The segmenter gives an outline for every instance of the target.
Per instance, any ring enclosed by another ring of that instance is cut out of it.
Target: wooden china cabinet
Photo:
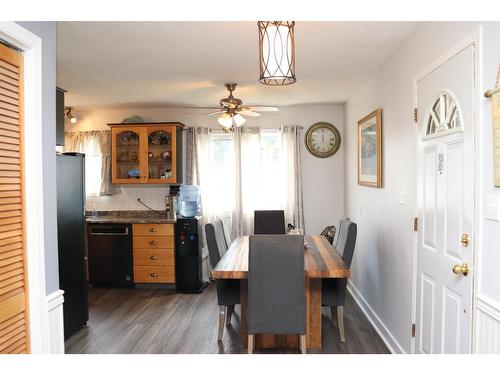
[[[107,124],[111,127],[112,141],[112,183],[119,184],[177,184],[182,182],[182,132],[184,125],[177,122],[157,122],[153,123],[129,123]]]

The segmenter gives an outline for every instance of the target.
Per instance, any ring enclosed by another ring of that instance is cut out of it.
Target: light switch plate
[[[500,221],[500,196],[496,195],[487,195],[485,201],[485,218],[488,220],[496,221]]]
[[[406,205],[406,192],[403,188],[401,191],[400,189],[399,196],[399,204],[402,205]]]

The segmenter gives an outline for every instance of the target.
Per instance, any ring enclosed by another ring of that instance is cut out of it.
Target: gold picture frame
[[[358,165],[357,169],[358,173],[358,184],[364,186],[379,188],[383,187],[382,186],[382,110],[379,108],[358,121]]]

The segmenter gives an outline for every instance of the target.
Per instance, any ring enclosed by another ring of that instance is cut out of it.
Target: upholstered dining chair
[[[339,238],[339,234],[342,229],[342,224],[344,223],[348,223],[343,219],[351,220],[347,217],[340,217],[339,226],[338,225],[338,230],[336,230],[336,236],[334,236],[334,239],[332,244],[335,248],[337,245],[337,243]]]
[[[327,226],[321,233],[321,235],[325,237],[330,243],[331,244],[333,244],[336,232],[336,227],[333,225],[329,226]]]
[[[249,237],[248,293],[247,313],[248,333],[248,354],[254,353],[254,334],[300,334],[300,345],[302,353],[306,354],[306,310],[305,287],[304,254],[304,237],[300,235],[255,235]]]
[[[345,342],[345,334],[343,312],[343,308],[345,305],[345,299],[347,282],[347,278],[339,279],[330,279],[326,278],[322,280],[322,306],[330,306],[332,320],[332,324],[335,325],[335,317],[334,311],[336,307],[339,332],[341,342]],[[348,219],[342,219],[340,223],[338,234],[336,249],[339,254],[348,268],[351,266],[357,233],[357,225]]]
[[[224,325],[230,325],[233,311],[236,304],[240,304],[240,285],[239,280],[227,280],[215,279],[219,310],[218,341],[223,339]],[[213,269],[220,260],[223,254],[227,251],[227,246],[222,221],[219,219],[212,223],[207,223],[205,227],[205,232],[209,255],[210,263]]]
[[[258,235],[259,234],[265,235],[266,234],[285,234],[285,216],[283,210],[255,210],[254,213],[254,234]]]

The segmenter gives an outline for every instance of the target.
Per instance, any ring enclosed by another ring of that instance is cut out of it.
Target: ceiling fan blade
[[[280,110],[276,107],[266,106],[249,106],[247,108],[253,111],[264,112],[276,112]]]
[[[219,109],[220,110],[215,111],[205,114],[205,116],[209,116],[219,114],[225,113],[227,111],[223,110]]]
[[[192,106],[183,106],[178,108],[188,109],[192,109],[209,110],[216,110],[221,108],[219,107],[213,107],[215,106],[210,107]]]
[[[241,110],[237,112],[243,115],[251,117],[258,117],[262,114],[255,112],[247,107],[246,107]]]

